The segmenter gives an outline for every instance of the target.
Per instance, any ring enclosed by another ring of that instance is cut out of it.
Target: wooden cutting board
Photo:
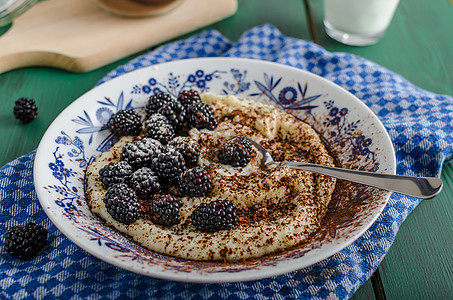
[[[215,22],[234,14],[237,8],[237,0],[218,0],[214,1],[200,0],[185,0],[179,5],[166,13],[150,17],[140,18],[126,18],[113,15],[95,5],[89,0],[49,0],[38,3],[14,21],[13,26],[4,34],[0,38],[0,73],[17,68],[29,66],[50,66],[64,69],[75,72],[85,72],[102,66],[126,56]]]

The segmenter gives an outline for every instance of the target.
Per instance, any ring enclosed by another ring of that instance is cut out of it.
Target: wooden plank
[[[372,284],[375,297],[378,300],[385,300],[386,298],[385,290],[383,286],[382,281],[380,274],[379,267],[373,274],[370,279],[370,280]]]
[[[227,37],[233,41],[238,39],[243,32],[255,26],[270,23],[279,29],[283,34],[294,37],[301,38],[307,40],[311,39],[308,27],[303,4],[301,0],[284,0],[284,6],[274,0],[239,0],[236,14],[232,17],[224,20],[215,24],[210,27],[218,30]]]
[[[0,37],[0,73],[16,68],[34,65],[51,66],[77,72],[89,71],[172,38],[215,22],[233,14],[236,10],[237,4],[236,0],[217,0],[215,5],[206,5],[205,0],[186,0],[169,12],[152,17],[142,18],[123,18],[117,17],[100,9],[89,0],[49,0],[39,2],[28,11],[14,21],[12,28]]]
[[[453,208],[452,193],[453,187],[453,162],[444,166],[442,177],[444,184],[444,189],[439,195],[432,199],[423,201],[408,217],[401,227],[391,248],[380,266],[383,284],[387,295],[390,299],[452,299],[453,291]]]
[[[351,298],[351,300],[360,300],[362,299],[371,300],[375,299],[375,296],[372,284],[370,280],[369,280],[363,284],[353,295]]]

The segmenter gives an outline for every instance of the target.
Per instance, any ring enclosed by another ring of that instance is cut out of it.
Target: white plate
[[[158,254],[136,245],[115,231],[103,225],[101,221],[91,213],[86,203],[84,193],[84,168],[97,156],[112,144],[112,136],[104,125],[112,113],[124,108],[143,107],[148,97],[155,91],[163,91],[176,95],[182,90],[191,88],[223,94],[231,94],[277,105],[310,124],[319,132],[344,167],[377,171],[383,173],[394,174],[396,169],[394,150],[390,139],[380,120],[356,97],[333,83],[310,73],[279,64],[254,60],[231,58],[204,58],[176,61],[140,69],[106,82],[83,95],[62,112],[45,133],[37,151],[34,167],[34,182],[39,200],[46,213],[56,226],[73,242],[91,254],[107,262],[130,271],[158,278],[191,282],[229,282],[259,279],[285,273],[305,267],[332,256],[362,235],[377,218],[387,203],[390,193],[348,183],[340,190],[349,190],[348,195],[337,196],[333,201],[322,228],[315,236],[311,242],[281,254],[250,261],[226,264],[213,262],[193,262]]]

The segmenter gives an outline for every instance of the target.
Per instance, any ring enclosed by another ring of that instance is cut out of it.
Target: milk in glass
[[[326,28],[326,32],[333,38],[346,44],[355,45],[367,45],[375,43],[382,37],[391,21],[398,4],[400,0],[324,0],[324,23]]]

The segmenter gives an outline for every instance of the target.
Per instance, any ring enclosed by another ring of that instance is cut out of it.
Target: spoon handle
[[[278,165],[281,167],[288,167],[294,169],[300,169],[338,178],[367,185],[387,190],[407,195],[425,199],[431,198],[438,194],[441,191],[443,184],[440,178],[432,177],[418,177],[384,174],[370,172],[360,171],[317,165],[309,163],[289,162],[285,162]]]

